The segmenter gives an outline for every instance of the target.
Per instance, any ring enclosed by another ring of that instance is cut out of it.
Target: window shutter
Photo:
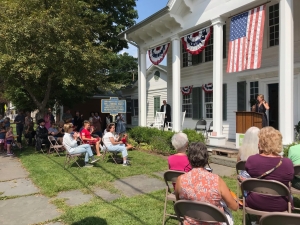
[[[202,99],[202,87],[194,87],[192,90],[192,104],[193,112],[192,119],[199,119],[203,118],[203,106]]]
[[[226,38],[226,25],[227,24],[223,25],[223,59],[227,58],[226,57],[226,43],[227,45]]]
[[[131,106],[130,113],[131,111],[131,116],[134,116],[134,99],[131,99]]]
[[[246,111],[246,81],[241,81],[243,82],[237,82],[237,110],[240,111]]]
[[[226,121],[227,119],[227,84],[225,84],[227,83],[223,84],[223,120]]]

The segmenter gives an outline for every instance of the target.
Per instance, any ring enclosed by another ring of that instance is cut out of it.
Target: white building
[[[300,10],[300,0],[290,0],[195,0],[169,0],[166,7],[139,23],[120,34],[119,37],[127,40],[139,46],[139,58],[140,62],[139,69],[139,126],[146,126],[147,109],[146,68],[146,54],[147,50],[165,43],[170,42],[167,60],[167,100],[172,108],[173,130],[180,131],[180,113],[183,109],[187,110],[184,127],[194,128],[196,122],[201,118],[214,122],[214,130],[217,134],[215,141],[222,144],[226,138],[234,139],[236,126],[235,117],[235,111],[251,110],[249,100],[259,93],[264,94],[267,101],[271,107],[268,113],[268,117],[271,125],[280,130],[283,135],[283,144],[293,143],[294,135],[294,126],[300,119],[300,105],[297,101],[300,97],[300,25],[296,21],[300,21],[300,14],[294,13]],[[262,55],[262,64],[260,69],[246,71],[235,73],[226,73],[228,50],[230,19],[233,16],[266,3],[266,15]],[[193,56],[183,50],[180,37],[184,36],[207,26],[213,26],[213,33],[205,50],[197,56]],[[213,83],[213,92],[212,97],[202,91],[201,86],[208,83]],[[192,93],[188,96],[183,96],[180,91],[180,87],[194,85]]]
[[[160,108],[163,100],[167,100],[167,67],[162,65],[152,65],[147,69],[146,76],[146,108],[147,106],[146,116],[147,124],[150,124],[154,122],[154,118],[156,114],[156,111],[160,111]],[[138,81],[135,83],[130,89],[126,89],[122,90],[122,96],[127,99],[131,99],[131,126],[137,126],[139,121],[138,92]]]

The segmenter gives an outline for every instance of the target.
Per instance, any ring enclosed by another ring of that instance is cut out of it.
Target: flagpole
[[[240,13],[238,13],[227,18],[229,18],[229,19],[233,17],[237,16],[244,13],[244,12],[249,11],[255,8],[257,8],[263,5],[265,5],[271,2],[272,1],[268,1],[264,3],[254,7],[248,10],[244,11]]]

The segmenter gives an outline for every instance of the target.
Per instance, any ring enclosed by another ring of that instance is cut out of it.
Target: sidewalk
[[[61,223],[45,223],[46,221],[50,221],[60,216],[59,212],[54,205],[50,203],[48,198],[40,194],[40,190],[33,184],[30,178],[28,178],[29,174],[22,166],[21,163],[17,157],[8,157],[3,154],[0,157],[0,225],[28,225],[40,223],[55,225],[59,225]]]

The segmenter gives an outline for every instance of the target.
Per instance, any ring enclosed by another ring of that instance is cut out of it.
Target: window
[[[156,112],[160,112],[160,96],[156,96],[155,98],[154,96],[154,118],[156,116]]]
[[[213,33],[212,31],[209,39],[207,43],[207,45],[205,49],[205,62],[213,61]],[[213,29],[212,30],[213,32]]]
[[[205,103],[204,101],[205,109],[205,114],[206,118],[213,118],[213,93],[211,92],[207,93],[205,93]]]
[[[133,116],[137,116],[139,114],[138,99],[133,99]]]
[[[187,67],[192,65],[192,54],[188,53],[185,49],[182,43],[182,55],[183,67]]]
[[[185,117],[188,118],[192,118],[192,95],[190,94],[188,95],[183,95],[183,98],[182,111],[186,111],[186,113]]]
[[[154,78],[156,81],[159,80],[160,74],[159,70],[158,72],[157,70],[154,74]]]
[[[256,99],[258,94],[259,85],[258,87],[258,81],[254,81],[256,82],[250,82],[250,102],[251,106],[255,104],[256,103]]]
[[[270,47],[273,46],[279,45],[279,4],[275,4],[275,5],[269,7],[269,43]]]

